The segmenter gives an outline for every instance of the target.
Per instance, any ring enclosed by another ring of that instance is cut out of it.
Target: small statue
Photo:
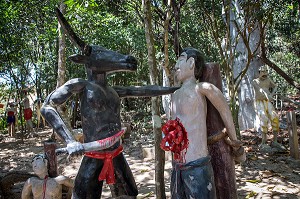
[[[29,134],[32,135],[33,135],[34,132],[33,131],[32,114],[32,110],[30,106],[30,102],[28,97],[28,93],[27,90],[23,90],[24,98],[22,102],[24,107],[24,118],[26,122],[26,129],[27,129]]]
[[[7,114],[7,120],[8,130],[8,134],[12,137],[16,136],[15,135],[15,131],[16,115],[17,111],[14,103],[10,102],[12,103],[8,103],[8,106],[6,110]]]
[[[171,98],[171,118],[179,125],[175,125],[178,132],[178,138],[182,137],[182,139],[174,140],[174,143],[179,142],[180,140],[184,141],[181,155],[174,156],[173,169],[171,179],[171,191],[172,199],[183,199],[187,198],[204,199],[213,199],[217,197],[214,181],[213,169],[211,163],[211,158],[208,151],[208,139],[206,122],[207,110],[207,99],[211,102],[219,112],[227,130],[229,139],[235,145],[234,150],[238,150],[241,146],[241,142],[237,140],[236,133],[230,110],[224,97],[221,91],[211,83],[205,82],[197,82],[201,77],[204,66],[204,61],[199,51],[193,48],[184,48],[175,66],[176,74],[176,79],[182,83],[181,88],[175,91]],[[243,152],[236,160],[245,161],[245,155]],[[185,134],[187,134],[187,139],[183,139]],[[188,143],[187,149],[185,149],[187,141]]]
[[[54,178],[49,177],[48,174],[48,161],[44,154],[39,154],[35,156],[34,156],[32,160],[32,166],[34,173],[38,176],[36,177],[32,177],[27,180],[24,185],[22,192],[22,199],[61,199],[62,197],[62,191],[63,185],[69,188],[73,188],[73,180],[67,177],[61,175]]]
[[[36,131],[38,131],[38,128],[39,130],[41,119],[42,121],[42,128],[45,128],[46,124],[45,118],[43,117],[42,116],[40,112],[40,111],[43,101],[41,98],[37,98],[34,103],[36,104],[36,108],[37,124]]]
[[[280,150],[286,150],[283,146],[277,142],[277,136],[280,130],[279,127],[279,118],[272,104],[273,96],[277,89],[276,85],[268,76],[268,71],[266,66],[261,66],[259,70],[259,77],[253,80],[252,84],[254,89],[255,99],[254,105],[256,114],[255,123],[254,127],[256,131],[262,135],[262,141],[260,145],[261,150],[266,151],[270,151],[271,147],[266,144],[267,138],[268,128],[271,124],[274,137],[273,141],[272,146]]]

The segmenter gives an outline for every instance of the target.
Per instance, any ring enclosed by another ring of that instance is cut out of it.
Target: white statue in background
[[[255,123],[254,127],[256,131],[262,134],[262,142],[260,146],[261,150],[269,150],[272,148],[266,143],[267,139],[268,127],[271,125],[274,136],[272,146],[283,150],[285,149],[282,145],[277,142],[277,136],[280,130],[279,127],[279,118],[272,104],[273,96],[276,92],[277,88],[276,84],[268,77],[268,71],[266,67],[262,66],[259,70],[259,77],[253,80],[252,84],[254,89],[255,97],[254,105],[256,114]]]
[[[33,130],[32,115],[32,110],[30,106],[30,102],[28,96],[29,95],[27,91],[28,90],[23,90],[24,98],[22,102],[24,107],[24,118],[26,122],[26,129],[28,130],[29,134],[33,134]]]

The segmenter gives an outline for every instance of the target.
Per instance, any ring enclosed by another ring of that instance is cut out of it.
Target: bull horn
[[[59,9],[59,8],[56,7],[56,15],[57,17],[59,22],[74,45],[80,49],[83,53],[85,55],[90,55],[91,51],[91,47],[89,45],[85,44],[85,42],[78,37],[73,30],[70,25],[65,18]]]

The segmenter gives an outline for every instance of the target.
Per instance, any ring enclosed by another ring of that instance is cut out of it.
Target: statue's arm
[[[277,85],[270,79],[269,78],[270,82],[270,86],[272,90],[271,92],[271,96],[272,98],[277,90]]]
[[[265,95],[265,98],[269,100],[270,97],[268,93],[259,85],[258,81],[259,81],[258,79],[254,79],[252,82],[252,85],[254,89],[254,93],[255,92],[262,94],[264,97]]]
[[[58,183],[62,185],[64,185],[70,188],[73,188],[74,186],[74,181],[70,178],[65,176],[59,175],[61,176],[58,176],[55,178]]]
[[[230,140],[231,146],[233,147],[234,151],[240,151],[241,148],[241,153],[237,153],[235,160],[239,162],[244,162],[246,159],[246,153],[245,155],[244,150],[242,147],[242,142],[237,139],[237,137],[232,115],[226,100],[223,94],[217,87],[210,83],[204,82],[197,84],[196,91],[197,91],[199,95],[203,95],[207,97],[207,98],[213,105],[218,111],[226,128],[227,133]]]
[[[226,100],[223,94],[217,87],[210,83],[204,82],[202,82],[197,85],[196,89],[198,93],[198,94],[206,96],[207,98],[213,105],[218,111],[223,121],[227,131],[229,138],[234,141],[237,140],[236,132],[231,112],[228,105]]]
[[[252,86],[253,86],[256,92],[260,90],[258,89],[262,89],[261,88],[258,83],[257,81],[259,80],[255,79],[252,81]]]
[[[40,111],[43,116],[56,132],[64,141],[68,144],[75,141],[71,133],[68,129],[66,125],[60,115],[56,109],[56,107],[62,104],[68,100],[73,94],[82,92],[82,90],[86,87],[87,83],[87,81],[82,79],[72,79],[67,82],[63,85],[55,90],[50,94],[47,97]]]
[[[148,86],[134,86],[126,87],[118,86],[114,86],[113,89],[118,93],[119,97],[153,97],[157,96],[170,94],[180,88],[181,87],[165,87],[154,85],[150,85]]]
[[[32,190],[32,186],[30,181],[31,181],[30,177],[25,183],[22,190],[21,199],[32,199],[33,197]]]

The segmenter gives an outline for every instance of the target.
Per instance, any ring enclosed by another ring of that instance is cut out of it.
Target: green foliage
[[[182,19],[180,32],[180,36],[181,42],[183,47],[192,46],[201,51],[205,57],[206,62],[216,62],[220,61],[220,55],[219,57],[217,46],[213,36],[211,35],[209,22],[202,9],[206,9],[210,12],[216,11],[218,18],[215,18],[215,21],[221,26],[219,27],[220,33],[219,31],[220,36],[224,36],[225,32],[224,31],[225,27],[221,17],[221,6],[213,6],[217,2],[206,1],[202,1],[192,0],[187,3],[182,11]]]
[[[15,1],[7,0],[0,2],[0,13],[2,17],[0,21],[0,84],[0,96],[1,102],[6,102],[10,98],[21,99],[20,90],[27,87],[40,91],[40,97],[45,97],[56,87],[58,46],[57,31],[58,23],[53,9],[60,3],[56,0],[41,1],[25,0]],[[149,74],[147,60],[147,53],[141,2],[137,0],[128,1],[120,0],[64,0],[67,7],[65,16],[75,31],[86,43],[99,45],[126,54],[130,54],[136,57],[139,63],[138,71],[134,73],[116,73],[109,76],[109,84],[114,85],[142,85],[149,84]],[[265,0],[263,1],[243,1],[242,7],[245,11],[244,16],[249,16],[249,24],[257,19],[264,24],[268,23],[266,35],[267,54],[270,59],[293,77],[296,82],[300,83],[299,60],[300,52],[299,1],[283,0],[276,1]],[[207,61],[225,63],[220,47],[221,43],[226,36],[227,27],[222,14],[222,1],[209,1],[187,0],[181,9],[178,36],[182,47],[192,46],[202,51]],[[164,1],[153,1],[152,10],[155,45],[160,72],[162,71],[164,42],[163,37],[163,22],[167,8]],[[78,77],[85,78],[85,67],[71,62],[67,60],[67,79]],[[294,91],[282,78],[273,72],[272,77],[279,86],[281,92]],[[174,52],[173,37],[169,33],[169,55],[171,70],[175,64],[176,56]],[[73,54],[81,52],[72,45],[68,38],[66,53],[67,57]],[[175,27],[174,15],[170,22],[169,32]],[[149,106],[146,102],[132,100],[133,105],[140,103]]]
[[[296,82],[300,83],[300,73],[299,69],[300,63],[300,50],[299,46],[300,40],[300,34],[299,13],[298,9],[299,7],[299,3],[292,1],[280,1],[280,4],[274,2],[272,5],[274,9],[273,19],[271,24],[267,32],[267,43],[269,51],[269,55],[270,59],[280,67],[283,71],[291,76]],[[293,87],[286,82],[283,78],[273,71],[271,71],[271,75],[273,79],[278,86],[278,92],[285,95],[288,94],[294,94],[298,91]]]
[[[4,20],[1,20],[0,52],[1,68],[1,77],[6,79],[7,83],[11,86],[11,89],[16,91],[28,87],[33,87],[42,80],[47,82],[55,80],[56,75],[51,69],[56,61],[57,57],[53,50],[55,50],[52,45],[56,43],[56,30],[53,26],[53,11],[49,9],[54,6],[53,2],[50,1],[47,3],[43,1],[17,1],[13,5],[11,1],[1,1],[0,10],[2,16],[4,16]],[[13,94],[17,97],[16,93]]]
[[[66,17],[69,21],[77,34],[85,41],[89,44],[100,45],[106,48],[118,51],[125,54],[130,54],[134,56],[139,60],[145,59],[144,55],[146,53],[144,33],[143,27],[138,26],[130,21],[136,20],[135,11],[122,1],[106,1],[98,2],[92,1],[88,2],[72,1],[67,1],[66,3],[68,7]],[[148,72],[142,60],[137,72],[138,73],[117,73],[109,76],[109,80],[111,84],[137,84],[142,81],[136,79],[147,79]],[[77,54],[79,50],[75,50]]]

